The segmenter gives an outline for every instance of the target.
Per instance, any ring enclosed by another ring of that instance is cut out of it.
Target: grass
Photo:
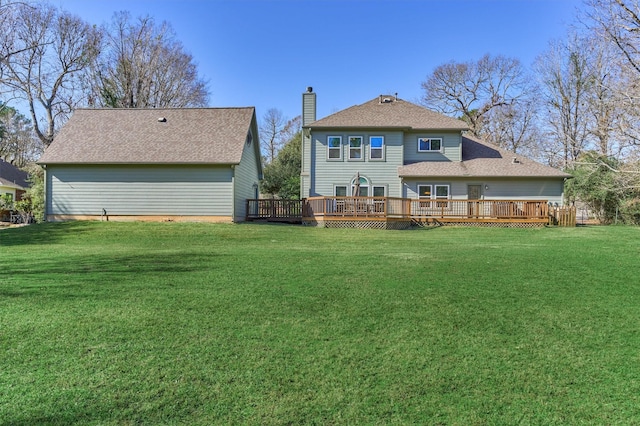
[[[0,425],[67,424],[452,424],[640,424],[640,229],[619,226],[566,229],[493,229],[447,228],[411,231],[333,230],[287,226],[76,222],[0,230]]]

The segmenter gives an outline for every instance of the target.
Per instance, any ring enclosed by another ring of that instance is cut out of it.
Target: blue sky
[[[170,22],[187,51],[193,55],[203,77],[209,82],[210,106],[256,106],[259,119],[269,108],[279,108],[290,119],[300,113],[301,95],[311,85],[318,95],[318,119],[347,107],[367,101],[383,93],[397,93],[402,99],[417,102],[422,93],[420,85],[435,67],[446,62],[476,60],[486,53],[519,58],[525,66],[530,66],[536,56],[543,52],[551,39],[564,37],[583,0],[236,0],[108,0],[56,0],[56,4],[92,23],[99,24],[109,21],[115,11],[128,10],[133,16],[150,15],[157,20]]]

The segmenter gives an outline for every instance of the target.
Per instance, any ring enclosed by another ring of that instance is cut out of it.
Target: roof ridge
[[[116,108],[102,107],[80,107],[75,109],[75,111],[83,110],[88,111],[163,111],[174,110],[181,111],[186,110],[190,111],[195,110],[220,110],[243,109],[255,109],[255,106],[236,106],[232,107],[172,107],[152,108],[148,107],[142,108],[132,108],[120,107]]]
[[[357,127],[386,128],[403,128],[421,130],[431,129],[435,130],[462,131],[468,129],[468,125],[460,120],[443,114],[425,107],[392,95],[380,95],[363,103],[355,105],[326,116],[304,126],[308,128],[352,128]]]

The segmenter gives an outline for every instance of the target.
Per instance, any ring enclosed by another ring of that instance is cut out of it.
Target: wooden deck
[[[575,226],[575,219],[571,221],[571,209],[555,209],[545,200],[426,200],[386,197],[311,197],[304,200],[275,200],[271,199],[247,200],[247,220],[285,221],[324,225],[341,223],[356,226],[360,223],[368,223],[375,227],[395,227],[400,228],[417,224],[461,224],[480,225],[487,224],[500,225],[519,224],[525,226],[542,226],[548,224],[558,224],[566,226]],[[562,211],[559,221],[556,213]]]

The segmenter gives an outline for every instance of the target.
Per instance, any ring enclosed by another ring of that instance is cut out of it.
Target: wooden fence
[[[576,206],[571,206],[569,207],[550,207],[549,210],[550,225],[554,225],[562,227],[576,227]]]

